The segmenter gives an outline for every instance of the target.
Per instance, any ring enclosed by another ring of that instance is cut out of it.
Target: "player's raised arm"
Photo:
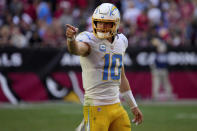
[[[133,122],[137,125],[142,123],[143,117],[143,116],[139,108],[138,107],[134,97],[130,88],[130,86],[125,74],[124,67],[125,66],[122,66],[121,81],[120,87],[120,91],[124,99],[130,107],[133,114],[135,118],[131,121]]]
[[[90,48],[86,43],[82,42],[77,42],[75,39],[75,37],[78,31],[78,28],[75,28],[75,27],[68,24],[65,26],[67,27],[66,30],[67,43],[68,51],[73,54],[77,55],[84,56],[88,55],[90,50],[88,49]]]

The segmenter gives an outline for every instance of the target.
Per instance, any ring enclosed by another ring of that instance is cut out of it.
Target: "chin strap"
[[[97,36],[102,39],[103,37],[103,39],[109,37],[111,37],[109,32],[105,33],[99,32],[97,32]]]

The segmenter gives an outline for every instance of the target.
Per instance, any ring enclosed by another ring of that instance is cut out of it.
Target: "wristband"
[[[130,107],[132,109],[138,106],[132,93],[131,90],[129,90],[120,94],[122,95],[122,96],[127,103]]]
[[[67,37],[67,40],[70,42],[75,40],[75,37],[69,38],[71,37]]]

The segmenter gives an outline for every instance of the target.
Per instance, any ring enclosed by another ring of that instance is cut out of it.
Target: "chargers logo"
[[[106,45],[102,44],[99,45],[99,50],[103,52],[106,52]]]

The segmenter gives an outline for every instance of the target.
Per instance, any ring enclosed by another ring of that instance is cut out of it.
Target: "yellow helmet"
[[[110,3],[104,3],[102,4],[96,8],[92,16],[92,22],[93,32],[96,37],[100,39],[104,39],[109,38],[117,34],[120,23],[120,15],[119,11],[117,7]],[[106,29],[97,28],[96,22],[97,23],[98,22],[109,22],[113,23],[113,24],[112,28]],[[98,32],[98,30],[100,31],[102,32]]]

